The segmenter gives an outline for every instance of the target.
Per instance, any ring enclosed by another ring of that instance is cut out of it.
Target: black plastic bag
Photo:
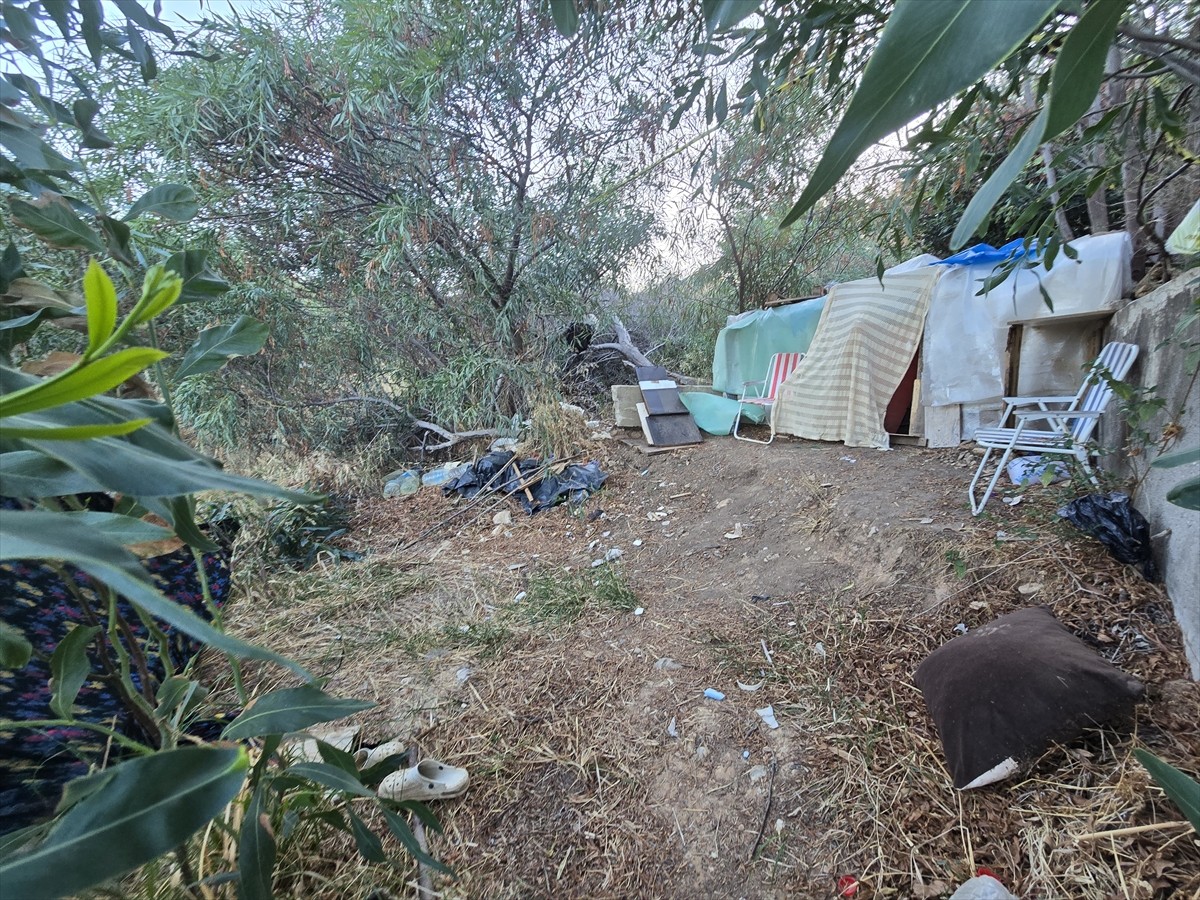
[[[1107,496],[1091,494],[1075,500],[1058,510],[1058,515],[1065,518],[1078,528],[1101,542],[1115,559],[1126,564],[1137,566],[1147,580],[1153,582],[1157,580],[1157,573],[1152,554],[1149,523],[1131,504],[1128,496],[1115,491]]]
[[[446,495],[457,494],[469,499],[484,491],[513,495],[530,515],[565,500],[572,506],[577,506],[602,486],[607,477],[594,460],[584,465],[574,464],[566,466],[558,475],[547,473],[539,478],[538,473],[544,470],[544,464],[538,459],[514,460],[514,453],[497,450],[484,456],[457,478],[446,484],[442,489]],[[532,499],[523,490],[528,489]]]

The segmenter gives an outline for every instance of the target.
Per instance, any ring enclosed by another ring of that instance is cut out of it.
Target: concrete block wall
[[[1147,428],[1155,436],[1170,420],[1182,427],[1182,436],[1168,452],[1200,446],[1200,378],[1185,366],[1186,351],[1177,341],[1160,347],[1172,334],[1200,295],[1200,268],[1195,268],[1117,311],[1111,321],[1105,338],[1136,343],[1141,348],[1139,357],[1126,381],[1145,386],[1156,386],[1156,394],[1167,401],[1164,409]],[[1153,535],[1167,530],[1169,534],[1155,542],[1155,556],[1182,629],[1193,679],[1200,680],[1200,511],[1187,510],[1166,501],[1166,494],[1177,482],[1200,473],[1200,462],[1169,469],[1146,469],[1157,455],[1152,447],[1144,456],[1131,458],[1115,453],[1106,462],[1109,469],[1126,476],[1148,472],[1133,496],[1134,505],[1149,519]],[[1115,400],[1102,424],[1101,443],[1107,447],[1124,445],[1126,429],[1114,413],[1118,406]],[[1200,321],[1189,328],[1184,341],[1200,341]]]

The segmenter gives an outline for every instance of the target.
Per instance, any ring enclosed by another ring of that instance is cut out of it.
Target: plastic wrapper
[[[1143,515],[1133,507],[1128,496],[1118,491],[1108,495],[1090,494],[1071,502],[1058,510],[1058,514],[1086,533],[1100,541],[1119,562],[1138,567],[1148,581],[1157,581],[1157,574],[1152,555],[1149,524]]]

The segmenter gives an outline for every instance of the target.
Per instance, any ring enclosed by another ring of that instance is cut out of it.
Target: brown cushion
[[[1053,743],[1073,740],[1087,727],[1113,723],[1129,717],[1143,690],[1141,682],[1112,666],[1057,622],[1047,607],[1036,607],[1016,611],[952,640],[935,651],[918,667],[915,678],[938,730],[956,788],[964,788],[1008,759],[1019,765],[1034,760]]]

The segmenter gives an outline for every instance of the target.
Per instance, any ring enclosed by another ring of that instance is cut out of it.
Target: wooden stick
[[[1108,831],[1094,832],[1077,836],[1075,841],[1080,842],[1119,837],[1136,834],[1182,827],[1191,827],[1191,823],[1187,821],[1173,821],[1169,822],[1122,828]]]

